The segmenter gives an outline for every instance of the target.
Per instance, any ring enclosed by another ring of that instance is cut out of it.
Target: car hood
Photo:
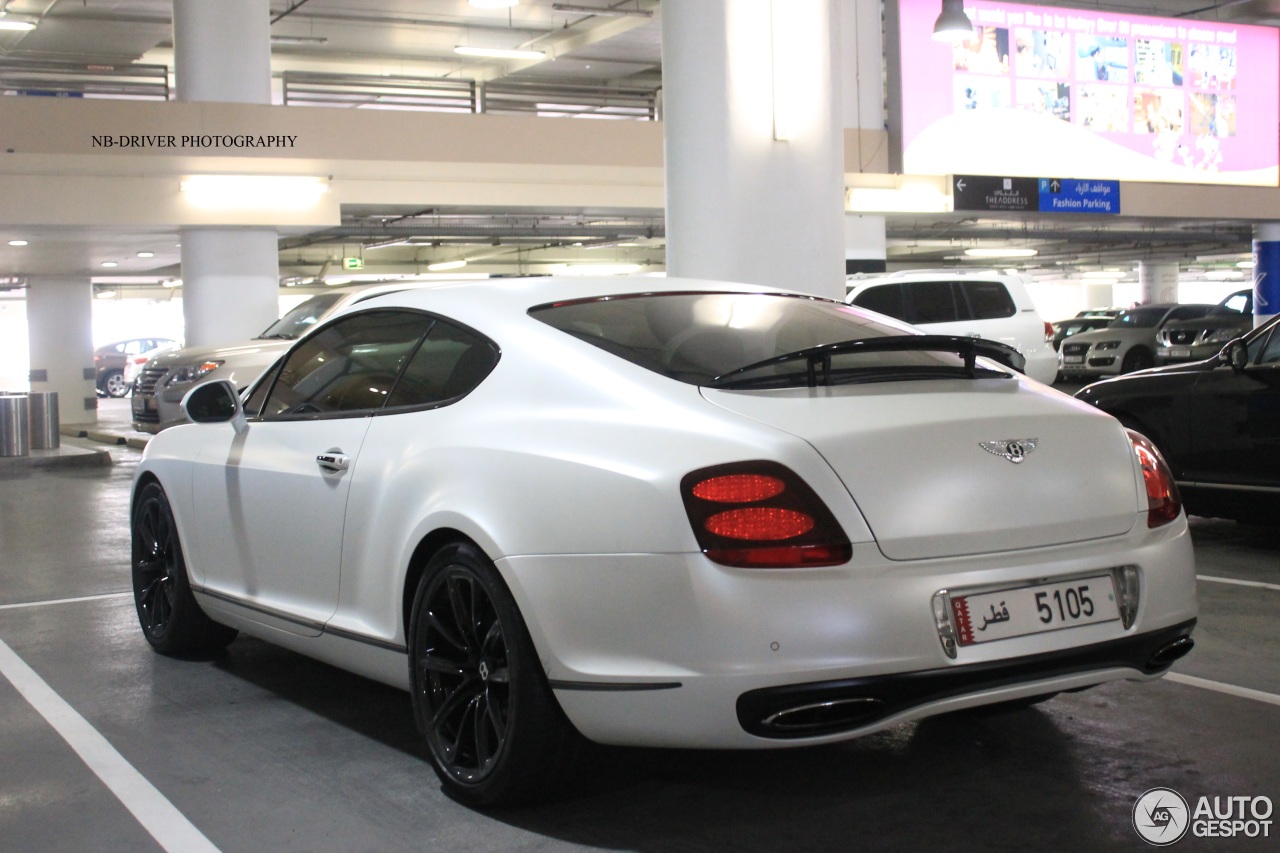
[[[1204,317],[1167,322],[1162,328],[1166,330],[1223,328],[1238,328],[1245,332],[1253,327],[1253,315],[1224,315],[1208,315]]]
[[[295,342],[288,339],[255,339],[250,341],[229,345],[202,347],[189,347],[161,352],[151,358],[147,364],[148,368],[163,367],[167,369],[187,364],[196,364],[212,360],[219,360],[234,366],[244,363],[268,363]]]
[[[814,446],[841,478],[873,532],[883,554],[892,560],[914,560],[1049,546],[1121,535],[1133,527],[1139,506],[1132,448],[1121,427],[1109,416],[1051,390],[1017,380],[975,380],[971,382],[910,382],[762,392],[703,390],[705,398],[719,406],[796,435]],[[1004,457],[1006,443],[1016,440],[1036,444],[1019,464]]]

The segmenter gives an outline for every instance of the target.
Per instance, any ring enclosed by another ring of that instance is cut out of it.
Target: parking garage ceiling
[[[511,9],[479,9],[462,0],[273,0],[271,4],[274,71],[407,75],[658,89],[661,84],[661,42],[656,0],[525,0]],[[356,251],[386,269],[405,269],[461,251],[483,258],[495,272],[524,273],[531,260],[624,260],[645,267],[663,262],[663,222],[660,210],[516,210],[492,208],[432,208],[426,199],[422,208],[347,206],[339,228],[280,235],[282,275],[303,279],[332,270],[335,261]],[[1038,249],[1033,271],[1058,274],[1062,269],[1150,261],[1177,261],[1186,267],[1249,252],[1251,233],[1248,223],[1196,219],[1030,218],[1005,219],[969,214],[894,214],[887,219],[889,262],[933,266],[958,264],[962,249],[984,241],[1011,241]],[[39,27],[28,33],[0,32],[0,64],[70,62],[105,65],[156,63],[172,66],[171,0],[0,0],[7,13],[39,18]],[[40,252],[84,258],[86,274],[100,275],[94,257],[155,253],[140,275],[178,276],[177,233],[154,229],[120,232],[99,228],[73,233],[58,229],[0,230],[0,274],[19,271],[8,239],[28,239],[23,257],[38,271]],[[1050,5],[1136,14],[1280,26],[1280,0],[1058,0]],[[457,56],[452,49],[458,44],[546,50],[556,61],[511,64]]]

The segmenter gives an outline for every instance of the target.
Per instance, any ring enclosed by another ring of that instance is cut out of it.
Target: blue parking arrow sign
[[[1040,178],[1038,182],[1039,194],[1039,211],[1044,212],[1099,214],[1120,214],[1120,182],[1112,180],[1093,180]]]

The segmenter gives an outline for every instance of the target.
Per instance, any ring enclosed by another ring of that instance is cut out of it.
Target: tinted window
[[[906,319],[901,286],[894,284],[871,287],[861,292],[854,298],[853,303],[861,307],[889,316],[899,319]]]
[[[951,282],[928,281],[906,283],[907,322],[914,324],[953,322],[959,319],[968,319],[968,309],[958,309]]]
[[[1205,316],[1212,306],[1196,305],[1188,305],[1175,308],[1170,312],[1169,319],[1173,320],[1178,319],[1184,319],[1199,318]]]
[[[816,298],[765,294],[677,293],[673,294],[645,294],[585,300],[541,306],[530,310],[531,316],[642,367],[683,382],[702,385],[748,365],[823,344],[905,335],[903,330],[874,321],[848,305]],[[956,357],[935,352],[908,351],[859,354],[846,357],[860,368],[950,368],[959,362]],[[777,372],[788,377],[787,385],[806,385],[802,375],[804,360],[779,366]]]
[[[386,408],[429,405],[463,396],[476,387],[497,364],[498,352],[494,345],[470,330],[444,320],[437,320],[424,340],[413,355],[386,402]]]
[[[1237,293],[1232,295],[1223,301],[1219,307],[1227,312],[1236,313],[1252,313],[1252,292],[1246,293]],[[1212,313],[1222,313],[1216,310]]]
[[[268,418],[371,411],[382,406],[391,392],[400,372],[433,322],[433,318],[421,314],[392,311],[372,311],[345,318],[316,333],[293,350],[282,365],[260,411],[261,417]]]
[[[1010,317],[1016,313],[1015,303],[1004,285],[999,282],[966,281],[962,283],[963,290],[968,300],[973,319],[981,320]]]
[[[259,337],[296,339],[316,324],[319,320],[342,297],[338,292],[314,296],[295,307],[265,330]]]

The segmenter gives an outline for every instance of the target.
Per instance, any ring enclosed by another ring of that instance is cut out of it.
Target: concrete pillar
[[[839,13],[833,0],[665,0],[662,18],[666,176],[667,264],[668,275],[736,281],[791,288],[834,298],[844,297],[844,259],[842,126],[839,120]]]
[[[1144,304],[1157,303],[1170,303],[1178,301],[1179,269],[1178,263],[1139,261],[1140,302]]]
[[[1254,300],[1254,326],[1258,326],[1280,313],[1280,223],[1270,222],[1254,225],[1253,253],[1255,264],[1253,272]]]
[[[839,58],[842,128],[855,130],[853,134],[844,134],[844,168],[857,172],[872,171],[869,166],[878,152],[863,149],[861,130],[880,131],[884,128],[883,45],[881,0],[839,0],[841,33]],[[845,213],[845,273],[885,271],[887,255],[885,217]]]
[[[89,278],[71,278],[30,276],[26,302],[30,359],[30,391],[35,392],[57,392],[61,424],[93,425],[97,422],[96,372],[93,357],[92,320],[92,286]]]
[[[185,334],[187,346],[232,343],[254,337],[278,317],[279,277],[276,230],[267,228],[203,228],[182,228],[182,267]],[[173,0],[176,92],[178,100],[271,104],[270,27],[269,0]]]
[[[250,229],[183,228],[182,235],[183,308],[187,346],[210,346],[243,341],[258,335],[279,316],[277,235],[273,229]]]

